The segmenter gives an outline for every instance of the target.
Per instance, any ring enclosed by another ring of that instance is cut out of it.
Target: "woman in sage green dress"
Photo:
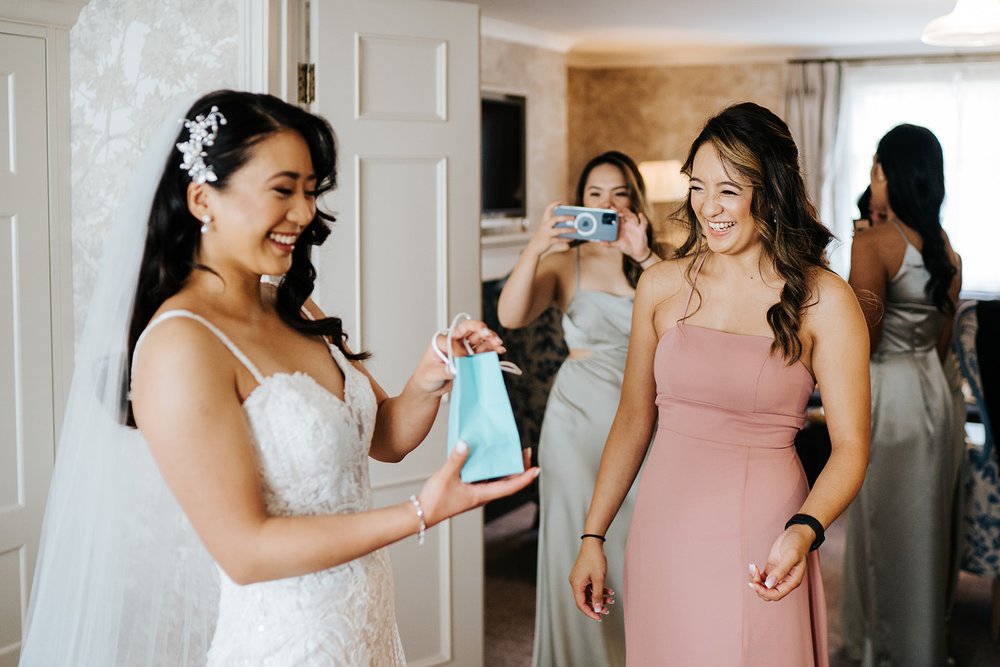
[[[850,508],[843,576],[842,621],[846,654],[864,665],[939,666],[947,662],[945,622],[950,572],[953,505],[958,462],[955,451],[955,401],[943,363],[949,351],[952,317],[961,283],[961,264],[940,224],[940,208],[944,195],[942,147],[929,129],[901,124],[881,138],[871,171],[872,198],[887,203],[888,222],[857,235],[853,241],[850,281],[865,309],[871,341],[872,425],[870,461],[864,485]]]
[[[548,399],[537,448],[541,473],[536,610],[533,663],[536,667],[602,665],[625,666],[623,615],[609,615],[600,632],[593,632],[590,621],[578,613],[564,589],[574,559],[604,444],[618,405],[628,343],[634,291],[640,273],[661,259],[654,249],[643,180],[633,159],[615,150],[596,156],[585,166],[578,181],[575,205],[619,210],[620,232],[615,242],[570,242],[560,236],[568,230],[554,226],[574,217],[555,215],[554,210],[561,202],[553,202],[511,274],[498,300],[499,323],[508,328],[525,327],[553,304],[562,311],[563,334],[570,352],[557,374]],[[620,586],[622,557],[631,513],[631,497],[606,538],[608,552],[617,554],[618,570],[609,577],[609,590]]]

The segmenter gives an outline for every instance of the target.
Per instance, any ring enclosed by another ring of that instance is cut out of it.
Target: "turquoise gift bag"
[[[502,477],[524,471],[521,444],[509,398],[502,376],[502,370],[520,375],[520,371],[512,362],[500,361],[497,352],[474,353],[466,341],[467,356],[454,357],[451,342],[454,329],[460,319],[471,319],[464,313],[455,318],[450,329],[441,331],[434,338],[434,348],[449,367],[454,377],[450,396],[448,442],[449,454],[460,439],[469,445],[469,455],[461,471],[461,479],[465,482],[473,482]],[[443,354],[437,344],[438,335],[448,335],[448,355]]]

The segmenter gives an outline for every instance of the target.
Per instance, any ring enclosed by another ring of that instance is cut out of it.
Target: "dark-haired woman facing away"
[[[548,206],[543,220],[504,286],[497,309],[502,325],[514,328],[528,325],[554,303],[563,313],[562,324],[569,355],[558,371],[547,401],[538,447],[539,462],[547,471],[540,479],[540,527],[538,545],[537,596],[533,662],[534,666],[599,664],[614,667],[624,666],[624,629],[620,617],[608,619],[596,633],[563,593],[605,440],[618,403],[627,350],[635,286],[641,272],[661,260],[654,249],[643,180],[633,159],[616,150],[593,157],[584,167],[577,182],[575,205],[617,209],[621,217],[619,238],[612,244],[583,242],[572,245],[558,235],[567,231],[554,225],[574,218],[553,215],[558,201]],[[631,510],[630,498],[619,520],[607,537],[609,553],[623,554]],[[609,578],[611,588],[620,586],[620,558]]]
[[[810,666],[828,664],[825,606],[817,552],[825,529],[845,509],[861,485],[868,454],[869,382],[864,318],[850,286],[825,267],[824,251],[831,238],[806,196],[796,148],[785,123],[765,108],[744,102],[711,117],[692,145],[684,168],[692,185],[685,210],[690,232],[677,257],[652,267],[639,280],[621,401],[605,449],[583,533],[601,535],[611,522],[645,458],[625,556],[624,612],[628,665]],[[794,437],[804,422],[807,402],[817,380],[822,386],[832,446],[830,458],[811,491],[794,447]],[[570,582],[578,608],[593,620],[601,619],[605,607],[594,592],[603,589],[608,565],[599,539],[584,536]]]
[[[368,355],[348,350],[339,318],[325,317],[309,299],[315,276],[309,251],[328,237],[330,216],[317,209],[317,198],[335,186],[335,138],[326,121],[271,96],[222,91],[204,96],[188,109],[178,134],[176,117],[168,119],[173,139],[151,154],[160,169],[140,185],[146,193],[117,229],[105,267],[114,274],[94,299],[120,317],[95,354],[112,383],[98,386],[106,398],[118,391],[122,420],[138,425],[137,431],[69,411],[49,505],[23,665],[201,665],[214,665],[349,666],[382,667],[405,664],[395,620],[391,572],[384,547],[456,514],[527,485],[537,470],[481,486],[460,483],[461,446],[411,499],[374,510],[367,461],[399,461],[423,441],[452,378],[429,347],[399,397],[389,397],[359,362]],[[198,543],[178,544],[188,520],[219,570],[219,592],[187,583],[200,562],[190,558]],[[498,338],[480,322],[465,322],[457,331],[475,350],[504,350]],[[148,445],[157,470],[132,497],[105,493],[133,483]],[[165,482],[186,517],[141,509]],[[99,487],[73,494],[78,476],[99,478]],[[131,434],[134,438],[112,456],[103,454]],[[76,404],[95,394],[85,381]],[[93,527],[73,542],[77,523]],[[262,281],[262,276],[280,276],[277,287]],[[75,560],[88,564],[70,577]]]
[[[850,281],[865,308],[871,343],[872,420],[871,460],[864,486],[850,509],[844,568],[842,621],[847,655],[868,665],[939,666],[947,661],[945,624],[952,528],[952,506],[957,477],[954,432],[955,408],[943,360],[948,359],[953,315],[961,283],[961,264],[940,224],[940,208],[945,194],[942,149],[936,137],[926,128],[903,124],[892,129],[880,140],[871,170],[872,201],[886,204],[889,221],[854,237]]]

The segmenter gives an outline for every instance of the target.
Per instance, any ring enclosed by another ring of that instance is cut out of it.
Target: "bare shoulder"
[[[576,267],[576,260],[578,251],[575,247],[565,251],[551,251],[547,254],[543,255],[539,261],[538,268],[539,273],[545,272],[554,274],[561,277],[575,273]]]
[[[859,252],[865,255],[878,256],[884,249],[898,249],[905,245],[905,242],[894,225],[887,223],[872,227],[855,234],[852,240],[852,253]]]
[[[858,317],[863,324],[863,319],[856,294],[850,284],[833,271],[814,266],[809,273],[809,282],[811,295],[803,315],[803,324],[814,333],[847,318],[854,319]]]
[[[221,386],[229,386],[235,390],[234,380],[235,376],[232,356],[218,337],[203,324],[188,317],[172,317],[161,322],[147,331],[140,346],[135,351],[132,373],[133,384],[137,394],[142,395],[144,389],[155,387],[172,391],[180,390],[200,393],[210,385],[214,390]]]
[[[655,264],[643,272],[638,285],[646,284],[646,288],[656,303],[671,299],[680,294],[685,294],[689,285],[687,274],[694,259],[692,255],[678,258],[666,259]]]
[[[808,273],[809,286],[814,300],[819,307],[835,306],[845,301],[856,301],[853,290],[848,282],[834,271],[819,267],[812,267]]]

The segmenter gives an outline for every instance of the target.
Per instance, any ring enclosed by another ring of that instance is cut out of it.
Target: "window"
[[[851,220],[858,217],[856,201],[867,186],[872,157],[881,136],[897,124],[908,123],[925,126],[935,133],[942,145],[944,156],[946,196],[942,212],[942,224],[963,261],[963,293],[989,292],[1000,293],[1000,176],[1000,124],[997,113],[1000,108],[1000,61],[993,62],[914,64],[848,64],[843,68],[841,106],[836,149],[836,189],[834,203],[834,231],[845,244],[831,253],[831,261],[840,272],[846,271],[850,257]]]

